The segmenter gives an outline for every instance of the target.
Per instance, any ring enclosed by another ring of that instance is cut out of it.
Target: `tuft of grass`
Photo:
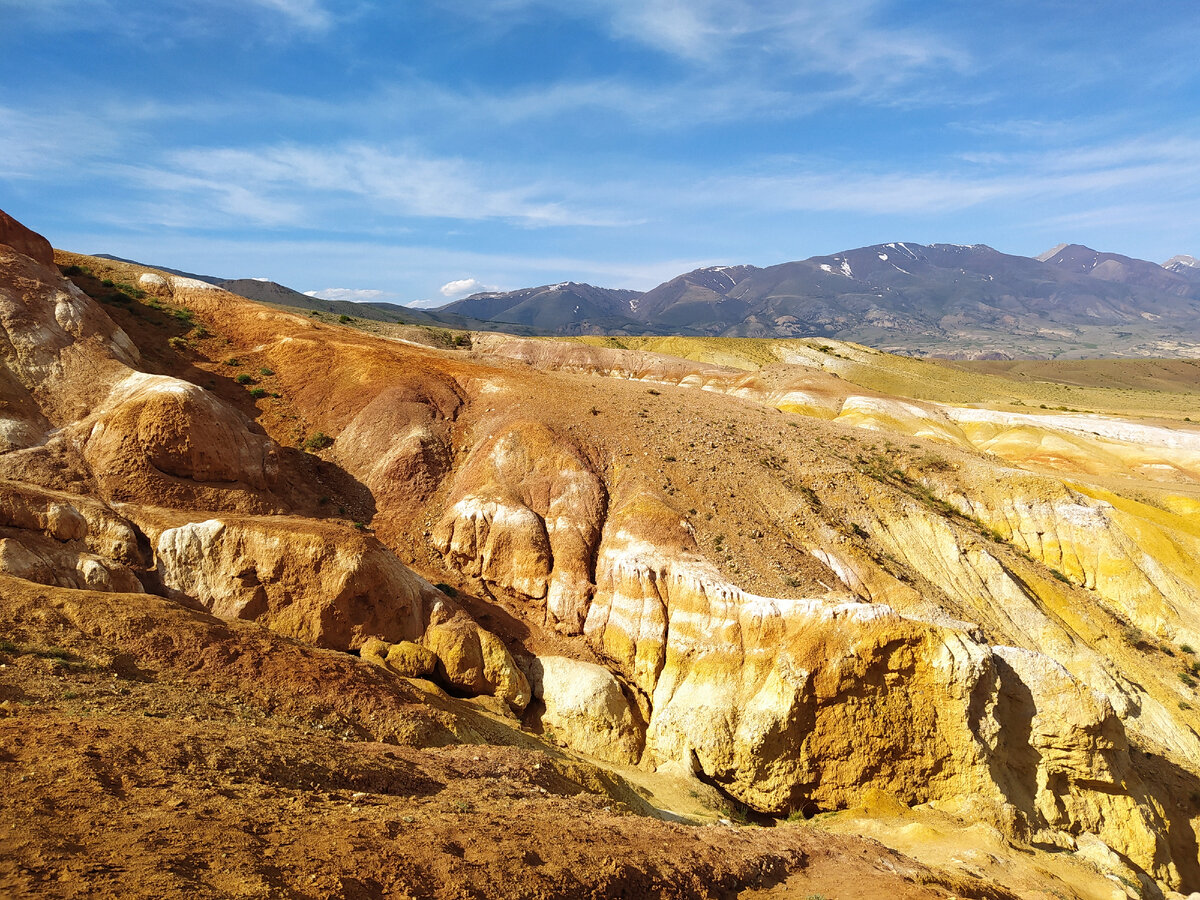
[[[253,377],[245,373],[243,373],[236,376],[235,381],[241,385],[247,385],[255,383]]]
[[[259,387],[255,387],[249,392],[251,397],[257,400],[266,397],[268,393],[267,391]]]
[[[308,438],[303,445],[306,450],[313,451],[317,451],[325,449],[333,445],[334,439],[321,431],[317,431]]]
[[[235,367],[242,366],[242,361],[236,357],[232,357],[225,360],[224,363],[226,366]]]
[[[259,374],[263,376],[271,376],[275,374],[274,370],[266,366],[259,367]]]

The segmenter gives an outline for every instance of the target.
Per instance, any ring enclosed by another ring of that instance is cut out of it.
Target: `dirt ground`
[[[509,730],[465,701],[439,698],[352,656],[302,647],[248,623],[224,623],[145,595],[100,595],[3,581],[0,587],[0,632],[6,635],[0,662],[0,896],[82,898],[576,898],[855,897],[874,898],[1009,897],[1003,890],[981,883],[966,893],[956,877],[918,864],[870,840],[836,836],[805,826],[757,827],[675,824],[644,814],[652,807],[619,778]],[[376,740],[371,728],[422,742],[472,737],[493,742],[430,747]],[[202,644],[214,648],[207,656],[187,650]],[[407,716],[414,724],[407,732],[395,722]],[[316,673],[323,687],[310,691]]]

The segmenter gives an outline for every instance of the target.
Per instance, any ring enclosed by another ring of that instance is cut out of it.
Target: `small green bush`
[[[1190,654],[1195,654],[1194,648],[1190,645],[1185,643],[1180,646],[1180,650],[1185,653]]]
[[[349,315],[343,314],[338,317],[339,323],[343,324],[347,324],[353,321]]]
[[[321,431],[317,431],[306,440],[304,444],[305,449],[312,451],[325,449],[329,447],[334,443],[334,439]]]
[[[243,373],[236,376],[235,381],[241,385],[245,385],[254,384],[254,379],[249,374]]]
[[[271,376],[275,374],[273,370],[268,367],[263,366],[259,368],[259,374],[263,376]]]
[[[232,357],[225,360],[225,365],[232,367],[236,367],[242,365],[242,361],[236,357]]]
[[[256,387],[250,391],[250,396],[255,399],[260,399],[266,396],[268,392],[261,388]]]

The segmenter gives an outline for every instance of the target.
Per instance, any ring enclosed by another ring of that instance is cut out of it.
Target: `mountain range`
[[[893,352],[960,358],[982,358],[1194,355],[1200,351],[1200,263],[1190,256],[1177,256],[1162,264],[1065,243],[1033,258],[1007,254],[986,245],[932,244],[889,242],[762,268],[749,265],[704,267],[680,275],[646,292],[601,287],[571,281],[510,291],[477,293],[435,309],[415,309],[395,304],[320,300],[265,280],[198,277],[253,300],[377,320],[532,335],[678,335],[724,337],[827,337],[865,344]]]

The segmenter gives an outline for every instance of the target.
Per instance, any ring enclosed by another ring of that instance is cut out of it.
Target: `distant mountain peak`
[[[1045,262],[1053,258],[1070,245],[1066,243],[1060,243],[1033,258],[1039,261]]]
[[[1162,264],[1163,268],[1173,271],[1178,271],[1181,269],[1200,269],[1200,261],[1189,255],[1176,255]]]

